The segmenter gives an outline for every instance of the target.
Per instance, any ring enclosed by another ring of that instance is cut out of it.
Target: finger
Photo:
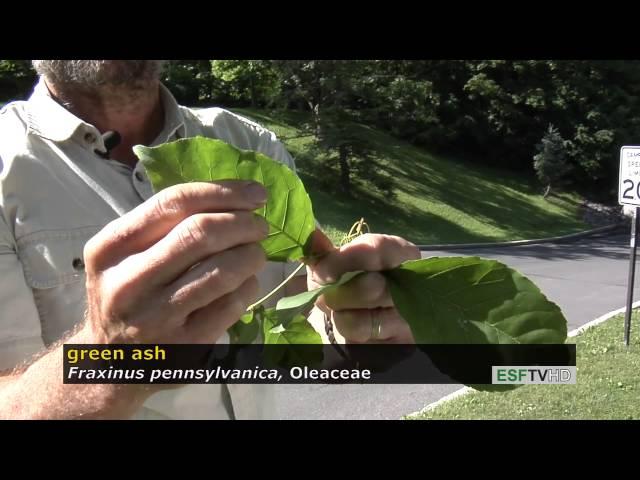
[[[313,264],[317,262],[320,258],[333,251],[337,249],[336,248],[331,241],[322,230],[317,229],[312,233],[311,240],[310,254],[308,264]]]
[[[388,235],[374,234],[366,234],[357,238],[352,242],[329,253],[314,265],[311,266],[312,279],[318,283],[323,284],[337,281],[343,273],[360,270],[369,271],[382,271],[394,268],[407,260],[420,259],[420,253],[415,245],[400,237]]]
[[[238,288],[191,314],[185,326],[187,337],[194,343],[215,343],[245,312],[248,306],[258,299],[259,285],[256,277],[252,276],[243,282]]]
[[[362,309],[384,307],[393,307],[394,305],[387,287],[385,277],[380,273],[372,272],[359,275],[348,283],[334,289],[331,289],[324,294],[324,303],[333,310]]]
[[[183,319],[193,312],[204,307],[219,298],[235,290],[249,278],[257,274],[266,264],[266,257],[263,249],[257,244],[249,244],[230,249],[212,256],[191,269],[177,280],[166,287],[162,295],[166,303],[174,312],[175,317]]]
[[[165,285],[173,281],[197,263],[214,254],[240,245],[258,242],[267,237],[269,228],[266,220],[251,212],[241,211],[237,212],[206,214],[196,214],[182,221],[165,237],[146,251],[129,257],[125,262],[130,262],[131,268],[141,280],[152,288],[159,285]]]
[[[395,308],[379,308],[375,309],[366,309],[338,311],[333,313],[333,318],[336,328],[348,343],[365,343],[373,340],[378,341],[388,341],[394,338],[405,338],[409,330],[407,323],[400,317]],[[377,325],[381,326],[377,329]]]
[[[255,182],[241,181],[220,181],[211,183],[197,182],[172,186],[158,193],[128,213],[109,223],[85,245],[85,261],[88,271],[102,270],[128,256],[145,250],[155,243],[186,218],[197,213],[208,213],[244,210],[254,210],[264,204],[267,193],[263,186]]]

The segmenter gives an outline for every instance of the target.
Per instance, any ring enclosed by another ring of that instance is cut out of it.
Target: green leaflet
[[[240,320],[227,330],[232,344],[252,344],[256,339],[260,329],[259,319],[255,318],[256,311],[250,311],[243,315]]]
[[[399,267],[385,273],[395,305],[401,315],[409,324],[416,342],[420,344],[439,343],[448,344],[564,343],[567,335],[567,322],[558,306],[547,299],[533,283],[519,273],[496,261],[470,257],[456,257],[440,258],[431,258],[406,262]]]
[[[155,191],[157,192],[172,185],[189,182],[236,179],[257,181],[265,186],[268,192],[267,205],[255,211],[266,219],[270,227],[269,237],[261,243],[270,261],[284,262],[299,259],[307,255],[311,236],[316,227],[310,199],[302,183],[295,173],[282,163],[277,162],[258,152],[241,150],[222,141],[203,137],[194,137],[167,143],[154,147],[135,146],[134,151],[144,166]]]
[[[293,344],[322,344],[322,340],[320,335],[313,327],[303,315],[297,315],[290,319],[289,323],[286,327],[281,323],[279,318],[275,309],[271,308],[265,310],[263,320],[263,329],[265,344],[278,344],[282,345]]]
[[[266,309],[259,305],[254,311],[248,312],[235,324],[228,330],[232,343],[247,344],[254,342],[258,335],[261,321],[263,326],[265,344],[283,343],[283,339],[290,343],[307,343],[303,340],[310,340],[314,343],[321,338],[306,320],[302,313],[315,302],[317,298],[328,290],[340,286],[350,280],[362,272],[348,272],[343,275],[339,281],[325,285],[314,290],[301,293],[297,295],[280,299],[275,308]],[[309,337],[300,337],[300,333],[309,334]],[[307,325],[314,331],[307,330]],[[303,320],[307,323],[302,327]]]
[[[318,365],[323,361],[322,339],[320,335],[303,315],[297,315],[291,319],[287,327],[281,324],[275,308],[265,309],[263,318],[264,348],[264,356],[267,363],[275,366],[288,367],[306,365]],[[269,348],[273,345],[278,347]]]
[[[336,282],[327,284],[310,291],[304,292],[297,295],[280,299],[276,305],[275,310],[277,317],[277,322],[286,327],[292,319],[299,315],[312,305],[320,295],[331,289],[336,288],[346,283],[362,272],[358,271],[356,272],[347,272]]]
[[[288,367],[306,365],[316,365],[323,361],[322,338],[303,315],[297,315],[289,319],[287,327],[282,324],[275,307],[266,309],[261,305],[254,310],[242,316],[240,320],[228,330],[232,344],[249,344],[255,341],[261,325],[262,327],[265,346],[263,352],[264,358],[268,365],[275,367]],[[272,348],[268,346],[278,345]]]

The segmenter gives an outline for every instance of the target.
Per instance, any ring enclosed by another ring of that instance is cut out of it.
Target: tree
[[[342,98],[345,92],[342,88],[337,88],[337,84],[344,85],[343,78],[345,63],[338,61],[329,61],[323,60],[311,61],[287,60],[274,62],[280,73],[283,84],[282,94],[286,104],[302,103],[312,115],[313,130],[314,134],[320,140],[322,136],[322,121],[325,107],[329,108],[342,104]]]
[[[252,105],[259,108],[272,105],[308,110],[312,118],[305,132],[315,136],[327,153],[334,156],[339,164],[342,190],[350,191],[353,178],[363,179],[377,168],[364,168],[370,158],[349,129],[338,127],[352,121],[375,126],[418,145],[479,163],[518,171],[533,176],[537,171],[531,159],[538,153],[537,145],[548,132],[551,123],[562,133],[567,163],[573,167],[570,184],[586,192],[611,192],[615,185],[618,149],[621,145],[638,143],[640,135],[640,61],[532,60],[377,60],[355,61],[321,60],[272,60],[248,61],[214,60],[209,68],[210,78],[205,84],[219,102],[226,106]],[[176,85],[189,84],[196,75],[187,68]]]
[[[333,111],[323,117],[322,129],[323,133],[321,138],[316,140],[320,150],[329,153],[328,161],[337,160],[339,175],[339,189],[345,196],[353,196],[353,177],[368,183],[374,188],[383,192],[388,196],[392,193],[392,185],[381,174],[379,167],[372,157],[372,148],[362,135],[361,126],[355,123],[347,114],[337,111]]]
[[[369,111],[363,117],[364,121],[372,122],[389,131],[395,136],[416,143],[429,144],[432,139],[432,134],[439,124],[439,120],[437,110],[440,103],[440,96],[435,90],[431,79],[430,62],[402,61],[375,61],[362,89],[363,95],[367,97],[362,103],[367,105]]]
[[[214,78],[219,81],[218,88],[237,105],[248,104],[252,107],[271,107],[280,94],[281,82],[278,71],[269,60],[211,60],[211,71]]]
[[[0,60],[0,102],[7,102],[13,100],[22,100],[28,97],[37,79],[37,75],[32,68],[30,60]]]
[[[163,72],[162,80],[171,91],[176,98],[178,102],[185,105],[194,106],[209,102],[212,96],[212,81],[209,60],[174,60],[169,61]]]
[[[384,176],[371,156],[371,148],[363,137],[361,129],[356,122],[360,117],[358,112],[364,103],[371,100],[367,95],[370,84],[376,73],[376,62],[364,61],[339,61],[329,60],[307,61],[273,61],[283,82],[282,103],[286,105],[303,105],[311,114],[312,122],[305,129],[315,136],[317,145],[328,158],[329,163],[337,159],[339,175],[339,190],[348,197],[354,194],[353,182],[354,177],[387,194],[392,193],[392,185],[390,179]]]
[[[534,168],[539,179],[545,186],[544,198],[547,198],[553,188],[556,188],[562,181],[566,175],[570,173],[573,169],[572,165],[568,162],[565,143],[557,128],[550,124],[548,129],[537,148],[539,153],[534,156]]]

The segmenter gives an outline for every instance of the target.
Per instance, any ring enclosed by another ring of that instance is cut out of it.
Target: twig
[[[300,263],[300,265],[282,282],[269,293],[265,296],[247,308],[249,312],[254,310],[264,302],[265,302],[269,299],[284,287],[305,265],[304,263]]]

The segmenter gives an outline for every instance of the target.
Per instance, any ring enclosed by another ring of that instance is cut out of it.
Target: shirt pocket
[[[83,253],[86,242],[99,231],[101,227],[86,227],[70,230],[42,231],[29,234],[17,240],[18,254],[23,268],[26,281],[33,293],[41,324],[43,340],[46,346],[57,341],[78,323],[83,320],[86,303],[85,276]]]
[[[84,247],[88,240],[99,231],[100,227],[86,227],[71,230],[59,231],[44,231],[32,233],[17,240],[18,253],[24,272],[27,283],[34,289],[48,289],[64,284],[73,283],[84,279],[84,260],[83,255]]]

